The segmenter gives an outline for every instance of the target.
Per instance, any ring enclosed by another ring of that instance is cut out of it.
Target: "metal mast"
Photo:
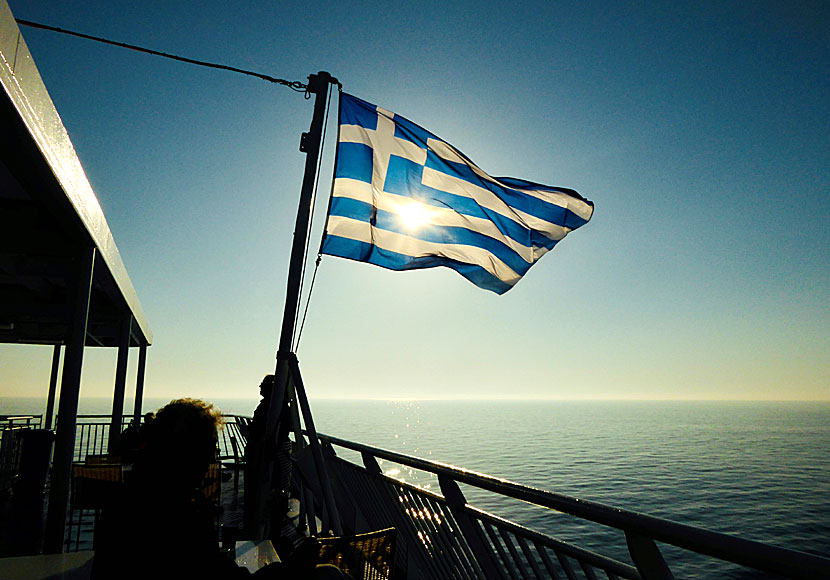
[[[326,101],[330,85],[339,83],[329,73],[322,71],[309,76],[307,91],[315,95],[314,110],[310,130],[301,136],[300,151],[306,153],[305,169],[295,227],[290,260],[284,311],[276,364],[274,388],[269,403],[265,439],[259,447],[259,464],[266,469],[256,470],[261,474],[259,481],[245,483],[256,485],[255,504],[253,512],[256,516],[254,535],[258,540],[266,536],[268,527],[267,498],[271,488],[271,477],[274,459],[273,451],[276,447],[277,429],[281,413],[287,402],[292,379],[290,360],[296,359],[291,345],[300,298],[302,272],[305,258],[305,243],[308,235],[311,201],[315,183],[325,116]]]

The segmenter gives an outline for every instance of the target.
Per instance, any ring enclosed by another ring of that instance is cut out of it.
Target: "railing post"
[[[43,428],[48,429],[52,429],[56,396],[59,367],[61,352],[61,343],[54,346],[53,354],[50,381],[47,401],[46,414],[45,413]]]
[[[625,535],[630,554],[635,565],[644,580],[675,580],[659,549],[652,539],[629,531],[625,531]]]
[[[489,542],[483,536],[481,529],[465,511],[466,499],[455,481],[439,474],[438,478],[441,491],[448,504],[450,510],[459,525],[464,536],[467,540],[478,562],[488,579],[497,579],[501,578],[496,565]]]
[[[367,452],[362,450],[361,455],[362,461],[367,472],[373,475],[382,475],[383,473],[375,457]]]

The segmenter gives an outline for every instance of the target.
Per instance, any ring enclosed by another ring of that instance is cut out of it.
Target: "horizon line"
[[[757,399],[735,398],[609,398],[592,397],[588,398],[542,397],[466,397],[462,398],[440,397],[345,397],[309,396],[309,401],[373,401],[396,402],[425,402],[434,401],[457,402],[538,402],[542,401],[573,402],[765,402],[770,403],[803,402],[830,403],[830,398],[790,399]],[[249,396],[201,396],[195,395],[191,397],[208,401],[212,399],[247,399],[256,400],[261,397],[253,394]],[[0,395],[0,399],[31,399],[46,400],[45,396]],[[111,400],[112,396],[104,395],[80,396],[78,400],[91,399],[100,399]],[[183,398],[177,395],[166,395],[162,396],[145,396],[144,400],[152,399]],[[126,396],[125,401],[135,399]]]

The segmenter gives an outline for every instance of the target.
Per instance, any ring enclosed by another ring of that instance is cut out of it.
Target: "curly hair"
[[[185,398],[174,400],[158,410],[150,426],[148,451],[159,460],[182,461],[188,463],[192,460],[203,462],[210,462],[215,454],[219,428],[223,426],[221,411],[212,404],[196,399]]]
[[[165,427],[175,432],[184,427],[201,430],[210,433],[217,433],[224,425],[221,411],[212,404],[199,399],[187,398],[173,400],[155,413],[154,423],[159,427]]]

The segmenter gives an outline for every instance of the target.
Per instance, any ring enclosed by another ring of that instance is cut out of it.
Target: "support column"
[[[137,426],[140,425],[142,414],[143,397],[145,374],[147,351],[147,343],[143,342],[139,348],[139,358],[137,372],[134,406],[134,420]]]
[[[42,428],[47,429],[52,429],[52,423],[54,415],[54,411],[56,394],[61,351],[61,343],[54,346],[53,354],[50,381],[48,394],[46,411]]]
[[[61,390],[51,477],[51,482],[44,545],[44,553],[62,553],[69,496],[76,427],[81,374],[96,250],[92,247],[83,250],[80,257],[74,307],[70,331],[66,341],[66,350],[61,383]]]
[[[119,449],[123,412],[130,338],[131,332],[132,315],[130,313],[122,323],[118,350],[111,420],[108,437],[108,453],[114,453]]]

